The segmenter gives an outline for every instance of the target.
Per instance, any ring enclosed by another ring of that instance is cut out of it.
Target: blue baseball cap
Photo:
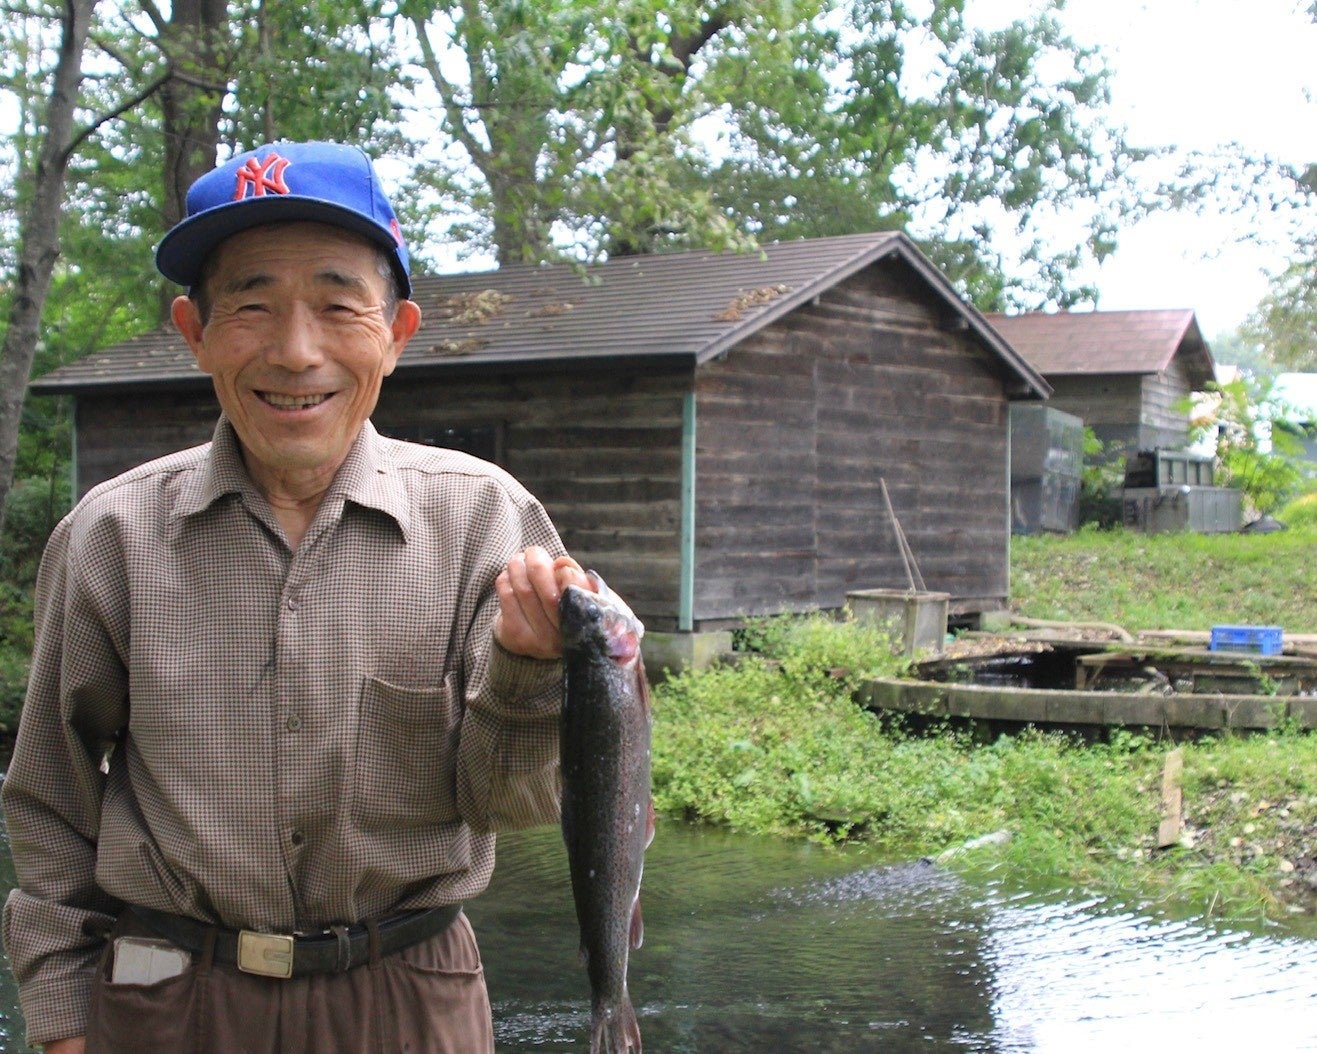
[[[388,252],[400,295],[410,298],[409,256],[397,219],[368,156],[357,147],[327,142],[278,142],[239,154],[193,183],[186,196],[185,217],[167,233],[156,249],[156,266],[166,278],[189,288],[196,284],[205,261],[222,240],[249,228],[268,223],[310,221],[328,224],[362,235]]]

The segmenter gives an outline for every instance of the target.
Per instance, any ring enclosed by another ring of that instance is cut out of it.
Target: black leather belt
[[[196,955],[202,954],[212,931],[215,935],[214,960],[253,974],[283,979],[321,973],[345,972],[370,961],[370,927],[364,924],[334,926],[315,934],[274,934],[225,929],[187,917],[133,905],[129,908],[141,922],[163,939]],[[375,925],[379,940],[379,955],[386,956],[441,933],[455,920],[463,907],[459,904],[396,915]]]

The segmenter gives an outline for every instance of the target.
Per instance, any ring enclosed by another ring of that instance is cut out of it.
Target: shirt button
[[[303,724],[302,719],[296,715],[292,715],[287,719],[286,726],[289,731],[295,732],[300,730]]]
[[[289,597],[286,603],[287,608],[291,611],[297,611],[300,606],[299,600],[295,597]]]
[[[305,835],[300,830],[294,830],[290,835],[290,842],[295,847],[301,847],[305,841]]]

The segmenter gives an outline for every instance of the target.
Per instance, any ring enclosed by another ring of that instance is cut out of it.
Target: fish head
[[[599,575],[592,570],[586,572],[593,590],[573,585],[567,587],[560,596],[559,605],[560,630],[565,654],[591,653],[607,657],[624,666],[632,666],[639,658],[644,626],[623,599],[611,591]]]

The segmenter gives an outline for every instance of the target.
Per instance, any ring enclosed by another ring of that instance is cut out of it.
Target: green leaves
[[[1199,408],[1191,424],[1191,434],[1194,438],[1215,437],[1217,462],[1223,484],[1241,489],[1254,512],[1261,514],[1270,513],[1301,490],[1306,477],[1302,446],[1297,435],[1283,426],[1287,417],[1294,416],[1283,400],[1274,394],[1272,381],[1254,379],[1246,375],[1235,381],[1208,384],[1208,404]]]
[[[1271,359],[1285,368],[1297,371],[1317,371],[1317,231],[1310,231],[1296,242],[1289,263],[1270,276],[1269,290],[1243,328],[1245,335],[1265,347]],[[1299,185],[1305,188],[1311,206],[1317,210],[1317,164],[1308,167]]]

